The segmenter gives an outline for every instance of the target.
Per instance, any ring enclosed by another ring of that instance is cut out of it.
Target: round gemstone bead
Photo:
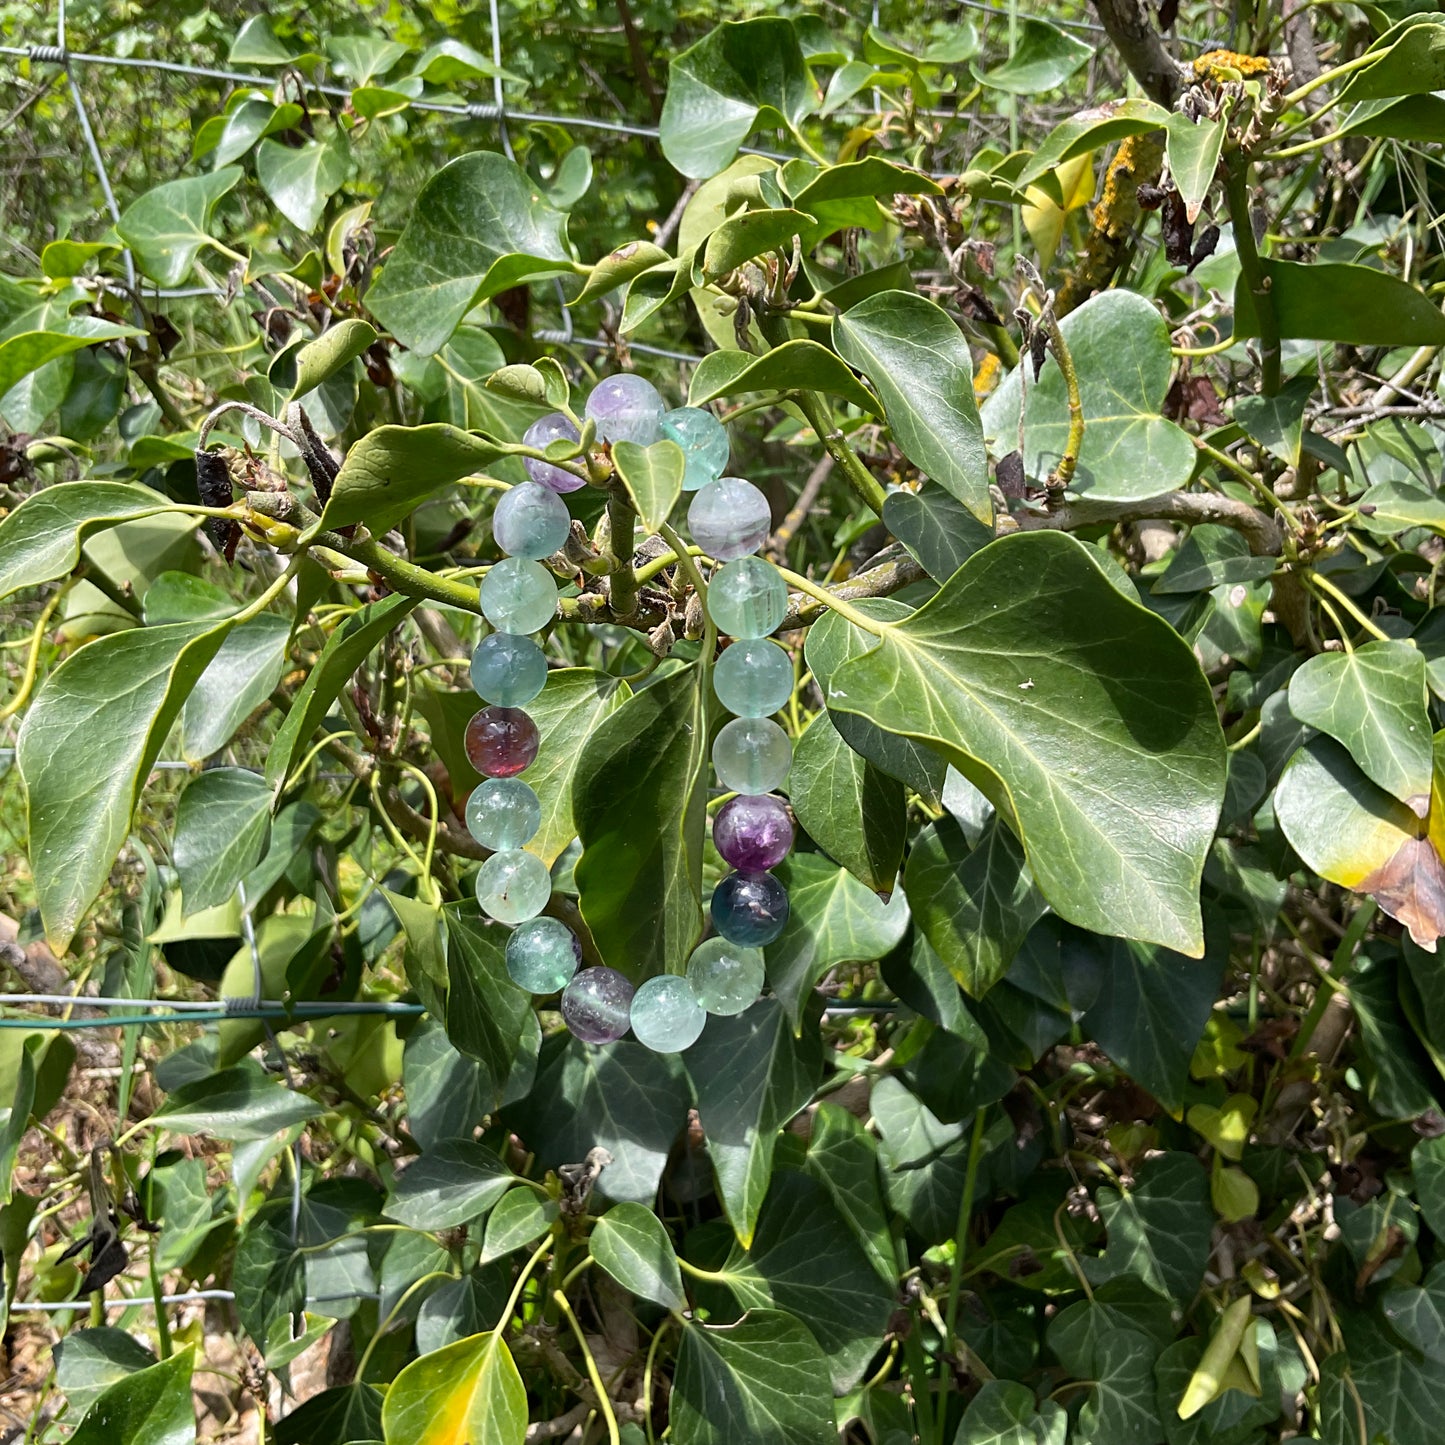
[[[765,977],[764,955],[760,949],[740,946],[719,936],[704,941],[693,953],[687,965],[687,975],[698,1001],[708,1013],[731,1016],[742,1012],[760,997]]]
[[[736,641],[722,652],[713,668],[713,686],[719,701],[730,712],[741,717],[767,717],[781,709],[792,695],[794,681],[792,661],[782,647],[769,639],[746,639]]]
[[[769,873],[749,873],[735,872],[724,878],[714,891],[710,906],[711,918],[718,933],[730,943],[757,949],[772,942],[781,934],[789,916],[789,903],[785,887]]]
[[[519,708],[490,706],[475,714],[467,726],[464,741],[467,757],[477,771],[487,777],[509,778],[525,770],[536,758],[540,742],[538,729],[528,714]]]
[[[579,431],[563,413],[555,412],[542,417],[527,428],[522,440],[524,444],[539,450],[545,450],[550,443],[560,440],[576,443],[579,439]],[[557,493],[569,493],[587,485],[582,477],[557,465],[531,458],[524,458],[524,467],[530,479]]]
[[[674,441],[682,449],[685,459],[683,491],[695,491],[719,478],[726,469],[730,448],[726,430],[713,414],[701,408],[685,407],[666,412],[661,423],[661,437]]]
[[[561,1010],[564,1021],[574,1036],[588,1044],[609,1044],[621,1038],[629,1029],[629,1012],[634,992],[633,984],[620,973],[607,967],[591,967],[577,974],[566,987],[561,1000]]]
[[[548,670],[545,656],[539,646],[528,637],[513,633],[496,632],[483,639],[474,652],[470,666],[471,683],[483,701],[508,707],[517,707],[534,699],[544,688]]]
[[[496,851],[521,848],[535,836],[541,824],[540,802],[535,792],[527,783],[515,778],[496,777],[484,779],[471,793],[466,803],[466,823],[471,836],[484,847]]]
[[[486,574],[480,586],[480,601],[484,616],[499,631],[526,634],[537,632],[554,619],[557,603],[557,588],[552,575],[536,561],[515,557],[508,557],[495,564]]]
[[[780,787],[786,778],[791,764],[792,748],[786,733],[770,718],[739,717],[732,720],[719,731],[712,748],[712,761],[719,780],[728,790],[744,794],[767,794]]]
[[[633,1033],[642,1044],[658,1053],[680,1052],[691,1046],[702,1032],[707,1015],[687,978],[674,975],[661,975],[645,981],[637,990],[631,1004],[630,1017]]]
[[[546,905],[551,892],[551,879],[546,864],[534,854],[519,850],[507,850],[494,854],[484,862],[476,878],[476,894],[479,905],[487,915],[502,923],[515,924],[535,917]]]
[[[748,639],[768,636],[780,626],[786,612],[788,596],[786,583],[775,567],[758,556],[745,556],[729,563],[714,574],[707,587],[707,609],[719,630],[735,638]]]
[[[536,482],[528,482],[513,487],[504,493],[496,505],[493,517],[493,537],[502,551],[515,557],[536,560],[552,555],[563,546],[570,534],[570,515],[566,506],[554,491]]]
[[[505,954],[506,967],[510,977],[522,989],[535,994],[550,995],[566,987],[580,966],[582,954],[579,941],[569,928],[558,920],[550,917],[538,917],[519,924],[508,939]]]
[[[599,382],[588,397],[584,414],[596,422],[598,436],[607,442],[628,441],[647,446],[661,439],[661,422],[667,406],[652,383],[632,373],[618,373]]]
[[[787,808],[780,799],[771,795],[741,795],[728,801],[718,812],[713,823],[713,841],[718,852],[729,865],[744,872],[761,872],[777,866],[789,852],[794,842],[794,827]]]
[[[688,510],[688,523],[693,539],[705,554],[720,561],[730,561],[755,552],[766,542],[771,526],[771,515],[767,499],[752,483],[737,477],[723,477],[703,487],[695,495]]]

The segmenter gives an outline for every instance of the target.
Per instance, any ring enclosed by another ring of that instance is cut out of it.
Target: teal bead
[[[792,749],[787,734],[771,718],[739,717],[729,722],[719,732],[712,747],[712,761],[720,783],[728,790],[749,795],[770,793],[781,786],[786,779],[791,763]]]
[[[527,783],[515,778],[486,778],[471,791],[466,804],[466,824],[471,836],[483,846],[495,852],[521,848],[535,836],[541,825],[540,802],[535,792]]]
[[[787,609],[788,593],[786,584],[776,567],[759,557],[747,556],[728,563],[714,574],[707,587],[707,610],[720,631],[735,638],[758,638],[771,635],[782,622]]]
[[[557,612],[557,587],[551,573],[537,562],[517,557],[508,557],[497,563],[488,571],[481,584],[480,599],[483,614],[498,631],[522,634],[535,633],[549,624]]]
[[[737,945],[718,936],[705,941],[694,951],[687,965],[687,975],[698,1001],[708,1013],[731,1016],[742,1012],[760,997],[765,977],[764,955],[761,949]]]
[[[718,699],[725,709],[740,717],[767,717],[781,709],[792,695],[794,681],[792,661],[782,647],[768,639],[737,640],[722,652],[714,664],[713,685]]]
[[[630,1021],[634,1035],[645,1046],[658,1053],[678,1053],[690,1047],[700,1036],[708,1015],[698,1000],[688,979],[675,975],[661,975],[645,981],[637,990],[631,1002]]]
[[[737,477],[723,477],[705,486],[694,495],[688,511],[688,524],[694,541],[704,554],[719,561],[730,561],[755,552],[765,544],[771,528],[771,512],[766,498],[752,483]]]
[[[476,894],[479,905],[488,916],[502,923],[515,924],[534,918],[547,904],[551,891],[551,877],[546,865],[536,855],[520,850],[508,850],[496,853],[484,862],[476,877]]]
[[[726,430],[713,414],[701,408],[685,407],[667,412],[662,419],[661,430],[663,438],[672,440],[682,449],[685,459],[683,491],[696,491],[719,478],[725,470],[729,459],[730,447]]]
[[[509,938],[505,949],[505,961],[510,978],[521,988],[533,994],[550,995],[566,987],[580,966],[581,952],[577,938],[565,924],[551,917],[538,917],[518,925]]]
[[[497,502],[493,516],[493,535],[499,549],[514,557],[536,560],[552,555],[564,545],[570,533],[570,514],[565,504],[556,493],[540,483],[531,481],[511,487]]]
[[[519,707],[534,699],[544,688],[548,670],[545,655],[531,638],[512,633],[496,632],[483,639],[474,652],[470,667],[472,685],[479,696],[487,703],[508,707]]]

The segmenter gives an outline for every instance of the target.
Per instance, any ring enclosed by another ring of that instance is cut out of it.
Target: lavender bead
[[[729,865],[742,872],[764,872],[777,866],[789,852],[794,842],[794,827],[787,808],[780,799],[771,795],[739,795],[728,802],[719,811],[713,823],[713,840],[718,852]]]
[[[562,994],[561,1010],[564,1021],[574,1036],[588,1044],[608,1044],[622,1038],[630,1027],[630,1010],[635,988],[620,972],[604,967],[593,967],[576,974]]]
[[[528,427],[523,436],[523,443],[542,451],[553,441],[578,442],[579,431],[563,413],[553,412],[541,418]],[[530,479],[558,493],[570,493],[587,485],[583,478],[560,466],[530,458],[524,458],[524,466]]]

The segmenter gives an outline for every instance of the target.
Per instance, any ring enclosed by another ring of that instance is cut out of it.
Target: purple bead
[[[524,710],[512,707],[490,706],[478,712],[467,725],[464,742],[467,757],[480,774],[490,777],[512,777],[528,768],[537,756],[540,740],[536,724]]]
[[[782,933],[789,916],[789,900],[784,886],[769,873],[735,872],[725,877],[717,886],[711,899],[710,912],[716,932],[729,942],[744,947],[760,948],[772,942]]]
[[[561,1012],[565,1023],[575,1037],[588,1044],[609,1044],[623,1037],[629,1029],[634,987],[624,975],[607,967],[591,967],[577,974],[566,987],[561,998]]]
[[[579,432],[570,420],[559,411],[544,416],[530,426],[523,435],[524,444],[542,451],[552,442],[560,440],[575,442],[579,440]],[[524,467],[531,479],[558,493],[570,493],[587,485],[583,478],[559,466],[531,458],[524,458]]]
[[[739,795],[728,802],[719,811],[713,823],[713,840],[718,852],[730,866],[744,872],[762,872],[777,866],[789,852],[794,842],[794,828],[787,807],[774,795]]]

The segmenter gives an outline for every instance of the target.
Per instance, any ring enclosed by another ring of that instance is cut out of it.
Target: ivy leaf
[[[209,229],[213,207],[243,178],[241,167],[227,166],[210,174],[167,182],[152,188],[126,208],[115,229],[132,252],[141,272],[162,287],[177,287],[185,281],[202,246],[215,244]]]
[[[689,390],[689,405],[700,407],[713,400],[751,392],[786,392],[797,389],[811,389],[836,395],[867,412],[877,414],[880,405],[845,364],[829,349],[809,339],[793,339],[758,356],[739,350],[717,350],[704,357],[694,372]]]
[[[479,1265],[486,1265],[533,1243],[546,1232],[559,1215],[559,1206],[555,1201],[541,1197],[529,1184],[509,1189],[488,1216],[483,1246],[478,1261]]]
[[[672,1435],[678,1445],[731,1445],[744,1440],[750,1445],[836,1445],[837,1434],[826,1362],[816,1341],[800,1321],[780,1311],[753,1310],[734,1326],[711,1326],[688,1321],[684,1326],[672,1396]]]
[[[650,1300],[670,1310],[682,1311],[686,1306],[680,1271],[672,1243],[662,1223],[650,1208],[639,1204],[625,1202],[612,1206],[595,1225],[589,1238],[589,1247],[593,1258],[617,1283],[638,1297]]]
[[[725,1212],[741,1245],[746,1249],[751,1243],[769,1183],[778,1132],[810,1100],[822,1073],[821,1040],[817,1025],[821,999],[811,1009],[799,1035],[795,1035],[781,1002],[769,997],[735,1017],[710,1016],[699,1040],[687,1051],[685,1059]]]
[[[506,933],[482,919],[474,904],[446,909],[446,961],[448,982],[445,1015],[446,1034],[456,1048],[483,1067],[488,1097],[485,1113],[496,1108],[514,1067],[519,1041],[533,1012],[531,997],[512,982],[506,970],[504,956]]]
[[[1326,341],[1361,346],[1445,345],[1445,315],[1414,285],[1370,266],[1345,263],[1307,263],[1271,259],[1260,261],[1268,282],[1281,338]],[[1261,336],[1254,296],[1242,272],[1234,293],[1234,338],[1241,340]]]
[[[1352,77],[1340,95],[1339,102],[1347,105],[1359,101],[1423,94],[1445,89],[1445,27],[1436,15],[1423,13],[1409,16],[1377,39],[1370,47],[1370,53],[1378,53],[1379,59]]]
[[[272,1429],[273,1445],[311,1445],[317,1441],[326,1441],[330,1445],[357,1445],[381,1439],[383,1394],[372,1384],[356,1382],[326,1389],[308,1399],[275,1423]]]
[[[1233,528],[1206,524],[1192,528],[1188,537],[1176,550],[1166,570],[1153,584],[1150,590],[1156,596],[1172,596],[1206,591],[1219,586],[1234,586],[1260,580],[1270,576],[1277,561],[1272,557],[1256,557],[1249,552],[1247,541]]]
[[[816,1107],[805,1166],[809,1174],[819,1183],[880,1277],[892,1284],[897,1274],[894,1246],[880,1188],[878,1145],[859,1120],[838,1105],[824,1101]]]
[[[673,260],[663,249],[648,241],[631,241],[617,248],[594,264],[581,291],[569,305],[577,306],[606,294],[655,267],[669,265]]]
[[[69,1334],[55,1344],[54,1353],[57,1386],[66,1397],[70,1410],[78,1419],[107,1388],[157,1363],[154,1353],[125,1331],[115,1327],[95,1326]]]
[[[867,375],[883,404],[893,438],[907,457],[967,507],[981,521],[991,525],[993,515],[983,431],[974,400],[972,364],[968,343],[954,321],[940,307],[911,291],[885,291],[869,297],[833,320],[833,342],[842,358]]]
[[[14,1072],[14,1086],[8,1102],[0,1111],[0,1206],[9,1206],[15,1194],[15,1166],[21,1141],[30,1122],[36,1099],[36,1056],[41,1053],[42,1034],[27,1031],[18,1035],[17,1059]]]
[[[281,1130],[319,1116],[324,1111],[312,1100],[266,1078],[252,1062],[223,1070],[187,1084],[171,1093],[153,1119],[176,1134],[204,1133],[220,1139],[244,1141],[268,1138]]]
[[[377,332],[369,323],[356,318],[348,318],[332,325],[317,338],[301,347],[294,357],[295,378],[290,399],[295,401],[312,391],[364,353],[376,342]]]
[[[1044,21],[1030,17],[1020,19],[1018,38],[1007,60],[990,70],[980,71],[976,63],[971,67],[975,79],[985,86],[1018,96],[1036,96],[1059,86],[1095,55],[1092,47]]]
[[[510,1267],[494,1262],[491,1266],[470,1271],[461,1278],[444,1284],[428,1297],[422,1305],[416,1323],[416,1341],[419,1352],[428,1354],[482,1331],[495,1329],[500,1322],[510,1291],[512,1276]]]
[[[1133,97],[1111,101],[1079,112],[1055,126],[1018,176],[1018,185],[1027,187],[1063,163],[1117,140],[1163,128],[1168,122],[1171,112],[1149,100]]]
[[[227,745],[247,718],[264,704],[277,686],[284,671],[286,649],[291,633],[291,621],[276,614],[264,613],[232,628],[192,689],[181,711],[181,755],[190,762],[202,762]]]
[[[966,1407],[953,1445],[1056,1445],[1061,1445],[1067,1435],[1067,1414],[1053,1399],[1039,1405],[1032,1389],[1013,1380],[992,1379],[986,1382]]]
[[[1350,1311],[1342,1321],[1346,1352],[1331,1355],[1322,1363],[1317,1420],[1324,1445],[1352,1445],[1361,1438],[1359,1419],[1363,1412],[1365,1439],[1390,1441],[1394,1445],[1432,1445],[1438,1434],[1438,1422],[1445,1410],[1445,1367],[1403,1344],[1370,1314]]]
[[[87,1412],[80,1426],[70,1438],[74,1445],[195,1445],[195,1412],[190,1388],[195,1352],[189,1346],[167,1360],[135,1372],[106,1389]]]
[[[408,1107],[408,1128],[424,1150],[448,1138],[459,1138],[494,1107],[495,1094],[491,1075],[473,1059],[465,1057],[450,1042],[441,1023],[425,1016],[406,1040],[403,1058],[403,1081]]]
[[[1221,1373],[1208,1369],[1204,1342],[1197,1337],[1176,1341],[1163,1351],[1154,1365],[1158,1408],[1170,1445],[1245,1445],[1259,1439],[1258,1430],[1278,1418],[1281,1387],[1274,1361],[1277,1348],[1267,1321],[1256,1319],[1252,1325],[1258,1337],[1254,1349],[1259,1358],[1260,1379],[1257,1387],[1248,1374],[1239,1353],[1232,1352]],[[1212,1382],[1216,1390],[1206,1404],[1186,1420],[1179,1419],[1186,1393],[1196,1376]]]
[[[979,520],[962,502],[941,486],[925,484],[918,493],[901,490],[888,493],[885,499],[882,519],[886,528],[901,541],[935,580],[945,582],[975,552],[994,540],[993,529]]]
[[[723,23],[669,62],[669,83],[660,123],[662,149],[668,161],[686,176],[697,179],[713,176],[730,163],[744,140],[756,127],[779,124],[793,131],[813,106],[813,93],[797,34],[791,22],[775,16]]]
[[[667,520],[681,493],[686,460],[681,448],[673,441],[665,439],[646,447],[627,441],[614,442],[612,453],[616,469],[645,529],[649,534],[656,533]]]
[[[89,317],[79,316],[53,322],[38,329],[15,331],[0,341],[0,398],[5,398],[7,415],[13,426],[20,422],[20,393],[11,391],[22,381],[50,363],[98,342],[139,335],[138,329]],[[40,413],[42,421],[60,400],[59,396]]]
[[[1188,222],[1194,223],[1215,176],[1227,130],[1227,120],[1222,117],[1216,120],[1193,120],[1179,113],[1170,114],[1166,127],[1166,157],[1170,176],[1185,204]]]
[[[464,1225],[488,1212],[515,1182],[515,1177],[495,1153],[470,1139],[456,1139],[442,1142],[411,1163],[395,1182],[386,1207],[388,1216],[410,1227],[429,1231]]]
[[[694,280],[715,282],[745,262],[770,251],[787,250],[795,237],[810,236],[817,230],[817,218],[800,210],[780,207],[746,210],[728,218],[710,234],[704,247],[700,265],[694,262]]]
[[[1064,534],[1028,533],[1002,539],[974,555],[928,604],[886,632],[874,650],[838,668],[826,682],[827,704],[936,747],[993,802],[1021,838],[1036,884],[1056,913],[1086,928],[1165,944],[1197,957],[1204,949],[1197,889],[1225,790],[1225,755],[1212,698],[1191,651],[1167,623],[1120,595],[1080,542]]]
[[[529,177],[514,161],[492,151],[462,155],[431,177],[416,196],[406,226],[381,275],[366,293],[366,305],[407,348],[428,356],[444,345],[473,306],[506,289],[549,276],[571,274],[577,269],[566,247],[566,215],[546,203]]]
[[[256,155],[256,174],[262,187],[284,217],[303,232],[312,232],[320,220],[328,200],[345,182],[350,164],[350,150],[344,131],[337,129],[324,141],[309,139],[297,148],[272,140],[262,140]]]
[[[1106,1336],[1095,1345],[1095,1386],[1080,1411],[1079,1424],[1087,1439],[1117,1445],[1157,1445],[1164,1431],[1155,1396],[1153,1368],[1157,1352],[1152,1340],[1128,1330]]]
[[[529,1410],[526,1389],[506,1344],[495,1331],[465,1338],[407,1364],[387,1389],[381,1411],[385,1439],[412,1445],[459,1445],[463,1442],[486,1441],[488,1445],[524,1445]]]
[[[185,913],[193,914],[229,901],[239,881],[259,862],[268,839],[272,792],[260,775],[241,768],[215,768],[202,773],[188,783],[177,805],[172,858],[179,875]]]
[[[575,870],[581,910],[604,962],[635,978],[684,965],[703,930],[700,903],[708,712],[700,667],[678,669],[639,691],[598,723],[581,747],[572,788],[572,808],[583,851]],[[642,776],[650,781],[641,793],[634,784]]]
[[[1168,325],[1150,301],[1135,293],[1113,288],[1094,297],[1063,318],[1060,325],[1077,370],[1086,428],[1072,490],[1102,500],[1138,500],[1182,487],[1192,475],[1196,457],[1194,444],[1181,428],[1161,415],[1173,366]],[[1024,434],[1024,461],[1027,475],[1038,480],[1048,474],[1065,450],[1069,424],[1066,388],[1057,364],[1047,365],[1037,383],[1029,385]],[[1018,367],[985,402],[982,413],[984,433],[1003,451],[1014,448],[1023,385]]]
[[[86,909],[99,893],[126,838],[143,784],[189,691],[221,645],[228,625],[203,622],[133,629],[103,637],[79,649],[50,673],[26,714],[17,745],[17,760],[28,797],[29,851],[42,918],[53,950],[64,954]]]

